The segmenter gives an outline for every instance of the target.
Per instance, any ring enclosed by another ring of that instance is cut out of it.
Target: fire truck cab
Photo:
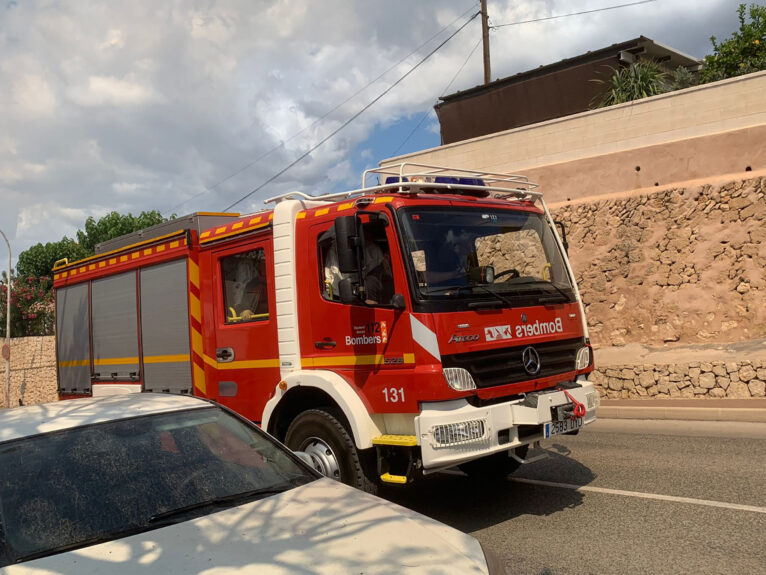
[[[524,460],[528,445],[561,433],[574,433],[594,419],[599,396],[587,378],[594,365],[582,303],[560,235],[536,186],[520,176],[405,164],[365,171],[359,190],[317,197],[296,192],[267,200],[274,208],[254,214],[194,214],[105,243],[94,257],[78,262],[57,261],[55,272],[59,390],[60,398],[137,391],[184,393],[210,398],[257,422],[291,448],[306,453],[321,473],[372,492],[381,482],[403,484],[429,473],[457,466],[472,476],[506,476]]]

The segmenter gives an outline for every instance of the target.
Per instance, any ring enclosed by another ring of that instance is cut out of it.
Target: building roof
[[[693,71],[699,69],[703,61],[664,45],[644,36],[619,43],[570,58],[567,58],[555,63],[541,66],[535,69],[523,72],[482,85],[452,94],[440,97],[440,102],[436,107],[498,88],[517,83],[583,64],[613,54],[625,53],[626,60],[635,57],[657,61],[672,69],[682,66]]]

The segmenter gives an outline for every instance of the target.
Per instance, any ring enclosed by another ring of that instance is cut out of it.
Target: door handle
[[[223,348],[216,348],[216,358],[218,362],[224,363],[233,361],[234,357],[234,350],[230,347]]]
[[[316,341],[314,345],[317,347],[315,348],[328,350],[329,349],[334,349],[336,346],[336,342],[331,340],[323,340],[321,341]]]

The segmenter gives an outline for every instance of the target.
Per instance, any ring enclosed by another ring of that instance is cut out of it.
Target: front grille
[[[543,378],[575,370],[576,353],[583,345],[583,338],[575,338],[542,343],[533,345],[540,358],[540,372],[534,376],[527,374],[522,365],[522,352],[528,345],[441,356],[444,367],[458,367],[469,370],[478,388],[482,388]]]

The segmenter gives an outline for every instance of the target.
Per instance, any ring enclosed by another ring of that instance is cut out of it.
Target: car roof
[[[180,395],[145,393],[132,393],[104,397],[75,399],[22,407],[0,410],[0,442],[45,433],[105,422],[158,413],[163,413],[195,408],[210,407],[210,403],[193,397]]]

